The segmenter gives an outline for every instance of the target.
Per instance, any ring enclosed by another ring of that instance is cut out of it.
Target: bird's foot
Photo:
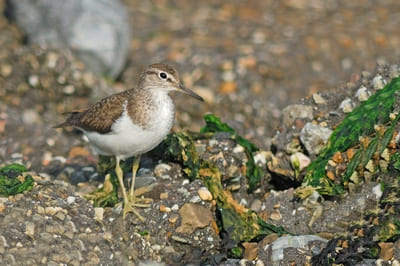
[[[134,208],[140,207],[138,208],[148,208],[152,205],[150,204],[153,200],[150,198],[137,198],[134,196],[130,196],[125,202],[124,200],[123,217],[125,219],[127,213],[133,213],[143,222],[145,221],[144,217],[140,215],[138,211]]]

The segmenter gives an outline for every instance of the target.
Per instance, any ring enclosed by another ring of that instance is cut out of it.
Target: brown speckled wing
[[[124,102],[128,100],[129,97],[131,97],[132,90],[128,90],[123,92],[112,95],[101,100],[92,106],[88,109],[82,112],[77,112],[73,113],[68,117],[66,121],[62,126],[74,126],[82,129],[86,131],[96,131],[103,134],[111,132],[111,128],[113,123],[121,116],[123,112]]]

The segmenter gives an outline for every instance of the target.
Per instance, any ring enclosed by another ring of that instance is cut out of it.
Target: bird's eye
[[[167,78],[167,74],[164,72],[162,72],[159,74],[160,78],[165,79]]]

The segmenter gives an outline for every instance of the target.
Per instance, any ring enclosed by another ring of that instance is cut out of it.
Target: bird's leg
[[[131,212],[135,214],[142,222],[146,220],[135,210],[133,206],[134,204],[129,199],[124,185],[123,178],[123,172],[120,166],[120,159],[117,155],[116,157],[116,163],[115,172],[116,174],[121,187],[122,192],[124,201],[123,218],[124,220],[125,218],[127,213]]]
[[[128,201],[127,193],[124,185],[123,178],[123,172],[120,166],[120,159],[117,155],[116,157],[116,163],[115,172],[117,176],[122,192],[124,201],[124,203],[125,205]]]
[[[139,155],[135,157],[134,158],[132,168],[132,177],[130,190],[129,197],[132,203],[134,203],[134,206],[138,207],[142,207],[147,208],[145,207],[150,207],[150,205],[146,203],[152,202],[152,199],[144,198],[136,198],[135,194],[135,190],[134,190],[136,174],[139,167],[140,159],[140,155]],[[144,204],[140,204],[139,202],[144,202]]]
[[[139,167],[140,159],[140,155],[138,155],[134,157],[132,168],[132,179],[131,181],[130,196],[132,200],[135,197],[134,192],[134,187],[136,175],[137,171]]]

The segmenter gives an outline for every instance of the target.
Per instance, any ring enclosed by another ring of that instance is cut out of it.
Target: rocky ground
[[[235,142],[225,139],[198,140],[195,145],[201,157],[217,164],[223,173],[225,186],[241,204],[256,211],[266,222],[275,224],[315,242],[306,247],[294,247],[283,256],[282,266],[294,261],[300,265],[311,261],[312,256],[318,254],[330,239],[349,231],[349,225],[363,218],[366,211],[379,207],[379,193],[374,182],[367,183],[340,199],[311,198],[303,202],[294,198],[294,188],[299,185],[299,180],[290,179],[291,164],[279,164],[288,175],[277,175],[277,167],[267,166],[272,155],[281,160],[288,151],[290,142],[308,122],[313,121],[328,128],[334,128],[343,118],[348,110],[361,103],[359,89],[365,84],[367,97],[378,89],[376,77],[380,75],[385,82],[399,73],[396,59],[400,53],[399,14],[400,6],[396,1],[381,3],[366,1],[354,3],[346,1],[252,1],[246,4],[217,1],[163,1],[153,5],[143,1],[126,1],[131,17],[133,36],[131,57],[125,70],[117,82],[94,75],[69,53],[24,46],[22,33],[1,15],[0,22],[0,165],[18,161],[29,167],[37,183],[32,191],[0,199],[0,259],[9,264],[135,264],[149,262],[172,264],[248,264],[267,265],[272,261],[275,235],[271,235],[257,243],[245,243],[245,260],[228,258],[227,245],[221,239],[216,223],[215,201],[200,180],[189,181],[177,163],[153,161],[148,155],[141,162],[140,182],[153,179],[153,189],[147,196],[154,199],[152,207],[140,211],[146,220],[143,224],[132,216],[122,220],[120,204],[113,208],[96,208],[82,196],[100,186],[103,180],[96,170],[97,157],[78,132],[56,130],[51,127],[63,120],[62,112],[83,108],[104,96],[134,86],[140,70],[147,64],[167,60],[177,66],[187,87],[192,88],[206,99],[207,103],[190,102],[182,95],[173,95],[177,105],[177,119],[174,131],[190,130],[197,131],[203,126],[202,116],[207,112],[213,112],[262,149],[255,157],[257,162],[267,172],[255,193],[247,194],[243,167],[246,162],[244,151]],[[381,247],[380,259],[399,259],[399,241]],[[342,241],[338,246],[345,249],[346,241]],[[289,177],[281,183],[277,177]],[[319,235],[315,239],[307,235]]]

